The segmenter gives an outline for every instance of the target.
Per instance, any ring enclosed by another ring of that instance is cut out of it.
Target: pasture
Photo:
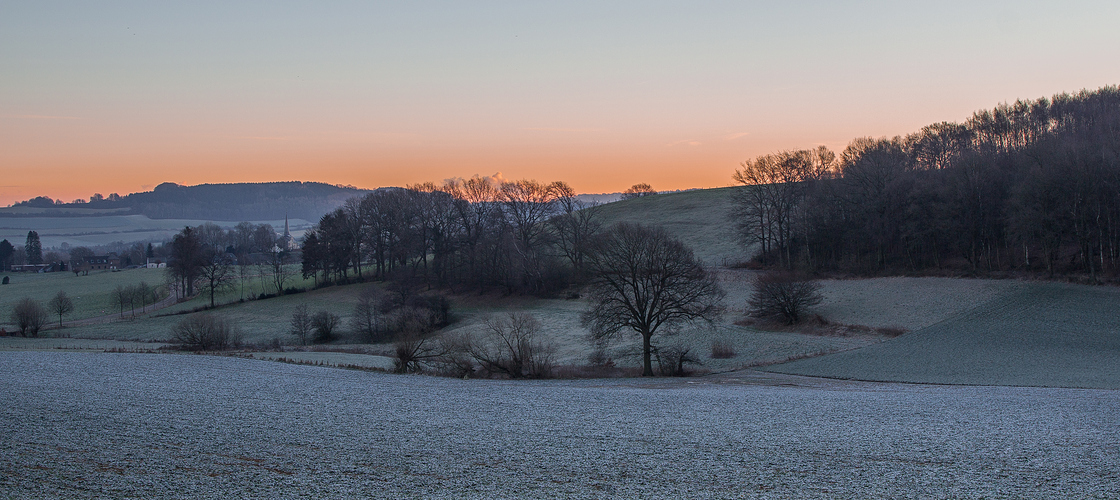
[[[735,188],[716,188],[661,194],[607,204],[602,207],[601,218],[605,226],[620,222],[627,222],[661,226],[672,235],[686,243],[706,266],[724,266],[747,260],[750,256],[743,247],[730,218],[731,196]]]
[[[769,367],[770,371],[833,378],[920,383],[1075,387],[1120,389],[1120,315],[1116,313],[1120,298],[1120,289],[1057,283],[1033,282],[1017,284],[970,309],[887,342],[851,351]]]
[[[65,291],[74,303],[75,310],[63,318],[67,321],[109,315],[120,311],[112,296],[113,289],[118,286],[134,286],[142,282],[155,287],[162,287],[166,270],[141,268],[116,271],[95,271],[86,276],[77,276],[69,272],[43,273],[3,273],[11,279],[9,285],[0,285],[0,326],[5,327],[10,331],[9,314],[16,302],[25,297],[32,298],[45,306],[60,291]],[[54,315],[53,322],[57,325],[58,318]],[[165,290],[160,296],[166,296]]]
[[[829,498],[1114,498],[1120,495],[1120,429],[1114,424],[1120,401],[1117,391],[991,387],[905,386],[871,383],[840,383],[794,377],[774,378],[759,386],[756,380],[733,378],[508,382],[391,375],[209,356],[38,352],[0,352],[0,391],[7,400],[0,408],[0,498],[206,497],[421,498],[615,498],[626,497],[804,499]]]

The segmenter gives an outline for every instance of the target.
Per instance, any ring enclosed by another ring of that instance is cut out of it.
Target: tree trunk
[[[651,338],[652,334],[643,333],[643,377],[655,375],[653,373],[651,359]]]

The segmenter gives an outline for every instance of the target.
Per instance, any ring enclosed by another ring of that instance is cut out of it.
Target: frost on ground
[[[1120,496],[1120,393],[1115,391],[1021,388],[917,386],[865,383],[809,382],[802,386],[753,385],[731,378],[511,382],[402,376],[208,356],[0,351],[0,498],[124,497],[399,498],[661,498],[1115,498]]]
[[[1022,283],[1008,280],[982,280],[943,278],[931,278],[890,277],[855,280],[823,280],[821,289],[824,301],[814,310],[832,322],[877,327],[900,327],[910,331],[926,327],[974,308],[1024,286]]]
[[[1032,283],[1019,286],[972,310],[931,326],[885,342],[854,350],[766,368],[777,372],[837,378],[902,382],[1097,388],[1120,389],[1120,316],[1116,313],[1120,298],[1120,289],[1056,283]]]

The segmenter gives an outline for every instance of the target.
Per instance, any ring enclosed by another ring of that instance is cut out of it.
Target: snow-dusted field
[[[188,355],[0,352],[0,498],[140,497],[145,498],[353,498],[563,498],[1117,498],[1120,494],[1120,392],[1099,390],[930,386],[835,382],[756,373],[693,379],[511,382],[400,376],[240,359]]]
[[[1120,316],[1117,312],[1120,290],[1114,287],[1090,286],[1055,283],[1032,283],[1018,286],[975,308],[930,326],[881,343],[850,351],[773,366],[766,369],[785,373],[851,379],[902,382],[1067,387],[1120,389]]]

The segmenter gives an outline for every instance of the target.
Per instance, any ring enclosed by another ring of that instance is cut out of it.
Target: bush
[[[685,364],[701,365],[700,359],[691,354],[691,348],[681,345],[672,345],[672,346],[655,348],[654,352],[660,372],[663,376],[670,376],[681,377],[689,374],[685,369]]]
[[[729,359],[735,357],[736,354],[730,342],[723,340],[714,340],[711,345],[711,352],[710,357],[713,359]]]
[[[182,319],[173,329],[173,341],[179,344],[183,349],[198,351],[208,351],[223,350],[235,346],[238,342],[232,327],[227,321],[211,314],[198,314]]]
[[[350,320],[351,328],[356,334],[373,342],[380,342],[399,337],[404,338],[429,333],[450,323],[451,317],[451,305],[447,297],[441,294],[414,295],[408,286],[392,285],[389,293],[376,286],[371,286],[362,291]]]
[[[507,316],[487,319],[485,328],[480,335],[464,337],[460,347],[485,370],[493,374],[505,375],[511,378],[547,378],[552,375],[554,346],[538,337],[537,332],[541,324],[531,315],[524,313],[511,313]]]
[[[792,273],[782,272],[768,272],[757,277],[753,285],[752,295],[748,300],[748,313],[754,317],[780,319],[790,326],[801,321],[809,307],[819,304],[822,299],[817,282]]]
[[[18,327],[21,336],[28,337],[37,337],[41,329],[45,326],[49,319],[49,315],[45,308],[35,300],[25,297],[18,302],[14,307],[10,317],[12,323]]]
[[[327,311],[320,311],[311,317],[311,321],[315,334],[314,341],[318,343],[327,343],[334,340],[334,333],[342,319],[336,314],[331,313]]]

